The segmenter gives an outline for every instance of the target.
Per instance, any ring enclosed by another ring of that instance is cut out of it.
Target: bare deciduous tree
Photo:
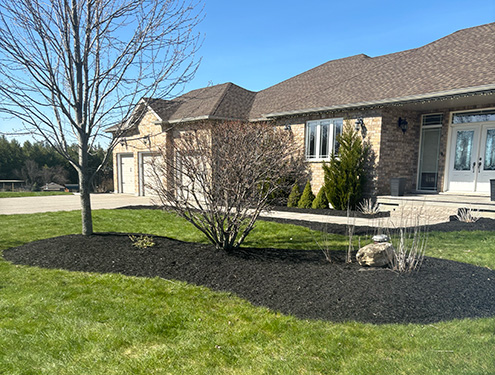
[[[256,221],[263,210],[269,209],[271,197],[281,190],[289,191],[295,181],[306,178],[306,167],[300,147],[296,142],[291,132],[268,124],[254,124],[238,122],[227,122],[212,124],[203,124],[195,131],[186,132],[175,142],[173,147],[164,147],[153,162],[154,182],[148,187],[154,190],[161,204],[166,207],[170,207],[204,233],[215,246],[229,251],[238,247],[252,230]]]
[[[41,136],[71,163],[78,173],[81,193],[82,233],[86,235],[93,233],[89,190],[92,179],[99,169],[88,171],[88,157],[98,137],[107,126],[118,125],[114,134],[119,135],[137,102],[142,98],[151,97],[165,98],[175,89],[192,78],[198,63],[195,57],[200,36],[192,32],[200,20],[202,10],[197,7],[195,0],[3,0],[0,3],[0,111],[18,117],[27,129]],[[78,146],[78,157],[74,158],[69,152],[69,145],[75,141]],[[111,142],[102,164],[106,162],[116,142],[116,136]]]

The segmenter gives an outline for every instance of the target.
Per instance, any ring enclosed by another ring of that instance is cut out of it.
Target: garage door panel
[[[161,155],[143,155],[142,160],[142,189],[143,195],[147,196],[152,195],[156,195],[156,191],[162,182],[162,180],[164,173],[163,169],[164,167],[163,163],[163,159]]]
[[[135,194],[135,180],[134,161],[134,157],[131,155],[122,155],[120,160],[121,160],[121,193],[131,194]]]

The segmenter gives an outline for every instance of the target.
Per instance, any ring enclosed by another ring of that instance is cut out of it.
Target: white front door
[[[490,193],[490,179],[495,179],[495,124],[490,126],[485,126],[482,128],[481,141],[481,147],[477,167],[478,174],[476,186],[476,190],[481,192]]]
[[[467,125],[453,127],[451,142],[449,177],[449,191],[458,192],[471,192],[488,193],[490,188],[489,179],[495,179],[495,125]]]

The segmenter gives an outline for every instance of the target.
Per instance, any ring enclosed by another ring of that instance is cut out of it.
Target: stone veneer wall
[[[413,191],[417,189],[417,175],[422,114],[444,113],[440,145],[438,191],[443,191],[446,165],[450,117],[450,112],[495,107],[495,103],[490,105],[448,108],[448,109],[414,111],[399,107],[386,108],[367,111],[356,111],[329,113],[307,116],[292,117],[288,119],[280,119],[275,124],[279,126],[290,124],[292,132],[304,152],[305,140],[305,125],[307,121],[318,119],[337,118],[341,117],[348,120],[353,127],[357,118],[363,118],[366,129],[363,140],[371,146],[371,162],[368,166],[368,182],[365,188],[365,196],[390,195],[390,179],[396,177],[402,177],[406,179],[406,191]],[[180,137],[181,132],[197,129],[202,123],[191,123],[178,125],[168,132],[164,132],[161,125],[153,124],[158,118],[150,111],[141,121],[136,132],[126,137],[127,145],[118,144],[113,153],[114,177],[115,192],[119,191],[117,155],[122,153],[134,155],[135,184],[135,193],[139,193],[139,153],[156,150],[157,146],[167,144],[167,150],[171,150],[174,140]],[[312,188],[315,196],[324,183],[323,162],[308,161]],[[408,119],[408,130],[404,134],[397,124],[399,117]],[[144,144],[144,137],[150,133],[151,147]]]
[[[379,145],[375,150],[380,157],[376,165],[376,195],[390,195],[390,184],[392,178],[406,178],[406,191],[416,190],[416,180],[418,160],[418,155],[421,125],[420,124],[420,112],[407,111],[399,107],[396,108],[384,109],[382,113],[382,125],[381,140]],[[404,133],[398,126],[398,121],[399,117],[408,121],[408,130]]]
[[[158,119],[152,112],[148,112],[139,123],[137,130],[129,134],[125,138],[125,143],[123,144],[118,143],[113,152],[114,192],[120,192],[120,186],[117,156],[120,154],[133,154],[134,158],[134,175],[135,189],[134,189],[136,196],[139,192],[139,153],[156,151],[158,146],[166,144],[167,136],[165,132],[163,132],[161,125],[154,124]],[[147,139],[146,135],[149,135],[150,145],[144,144]]]
[[[382,122],[380,112],[376,111],[360,112],[332,113],[300,117],[295,117],[288,120],[279,120],[276,125],[290,124],[292,132],[297,141],[301,146],[304,153],[305,144],[305,126],[307,121],[319,119],[344,118],[344,123],[349,122],[353,127],[356,119],[362,117],[365,124],[366,130],[363,134],[363,141],[369,143],[373,151],[374,158],[368,168],[369,180],[365,187],[365,196],[371,196],[375,194],[376,176],[375,171],[375,167],[379,157],[379,149],[381,138],[381,130]],[[323,161],[308,161],[308,167],[310,174],[310,179],[313,193],[316,195],[324,183]]]

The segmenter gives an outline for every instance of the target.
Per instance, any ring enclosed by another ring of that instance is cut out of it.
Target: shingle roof
[[[392,54],[371,58],[365,55],[359,55],[343,59],[331,61],[274,86],[258,92],[249,117],[256,118],[275,112],[292,111],[296,112],[320,107],[343,106],[380,100],[387,100],[417,95],[430,94],[451,90],[495,84],[495,23],[488,24],[458,31],[423,47]]]
[[[172,100],[153,99],[148,103],[162,121],[170,123],[203,119],[217,119],[254,120],[291,113],[302,113],[324,108],[350,108],[359,104],[364,106],[374,102],[389,103],[416,97],[426,98],[452,91],[462,93],[489,87],[495,90],[495,22],[456,32],[424,46],[418,48],[376,57],[370,57],[363,54],[331,61],[256,93],[230,83],[221,84],[192,91]]]
[[[149,105],[161,119],[163,121],[171,123],[182,121],[202,119],[233,119],[240,120],[247,119],[256,93],[244,89],[231,83],[226,83],[192,91],[172,100],[165,100],[157,99],[150,101]]]

